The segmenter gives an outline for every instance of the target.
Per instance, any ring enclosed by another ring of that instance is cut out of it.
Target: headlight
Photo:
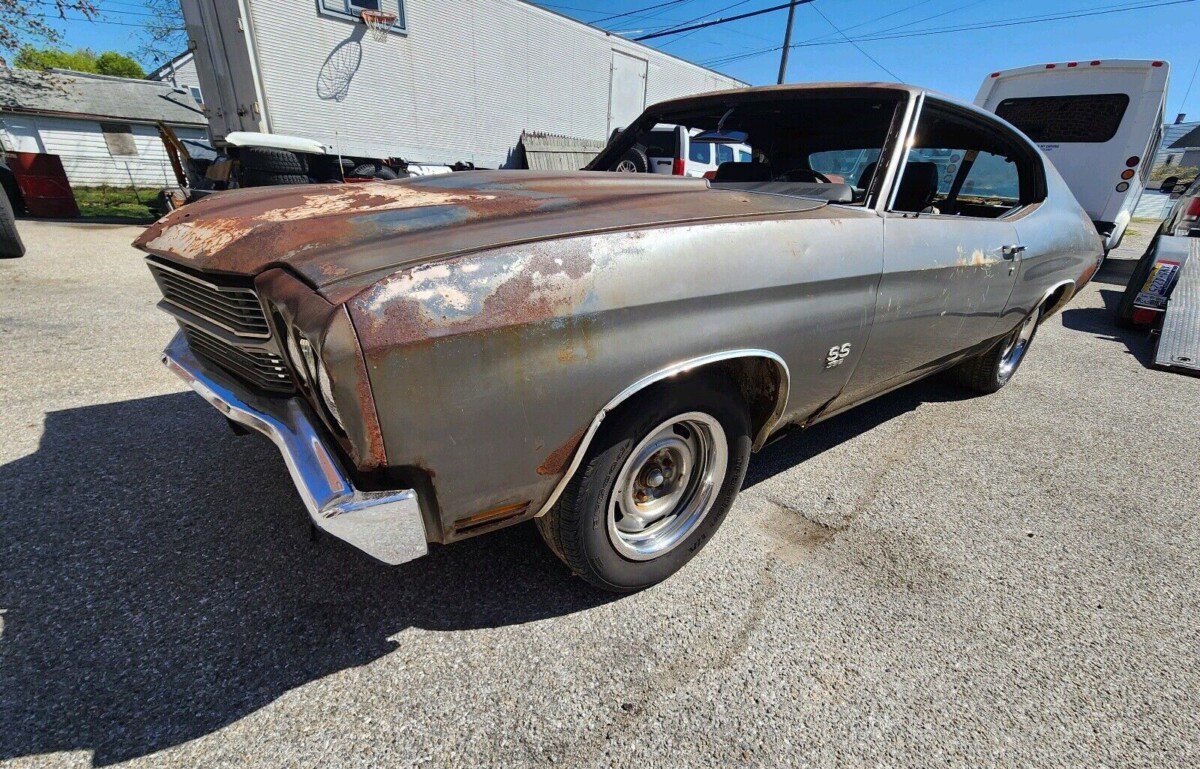
[[[331,380],[324,363],[317,354],[315,349],[309,340],[292,329],[287,336],[288,353],[294,367],[304,382],[309,383],[318,391],[321,400],[329,413],[340,427],[344,430],[341,417],[333,397]]]
[[[311,368],[308,361],[312,358],[311,344],[293,331],[289,331],[286,335],[287,352],[292,364],[302,381],[307,382],[311,380]]]
[[[331,380],[323,361],[318,360],[316,366],[317,377],[316,377],[320,396],[330,414],[334,419],[342,430],[345,430],[333,396]]]

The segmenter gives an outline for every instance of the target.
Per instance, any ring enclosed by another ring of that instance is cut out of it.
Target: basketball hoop
[[[397,14],[368,9],[362,10],[360,14],[363,22],[368,28],[373,39],[380,42],[386,41],[389,33],[397,20]]]

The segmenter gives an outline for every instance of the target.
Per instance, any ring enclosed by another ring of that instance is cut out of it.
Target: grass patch
[[[140,219],[154,218],[154,214],[150,211],[149,204],[154,201],[159,192],[159,188],[141,188],[101,186],[97,187],[73,187],[74,196],[82,216],[87,217],[118,217]]]

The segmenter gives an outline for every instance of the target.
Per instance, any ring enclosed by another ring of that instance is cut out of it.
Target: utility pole
[[[777,82],[777,84],[783,84],[788,60],[796,4],[796,0],[792,0],[788,10],[788,16]]]

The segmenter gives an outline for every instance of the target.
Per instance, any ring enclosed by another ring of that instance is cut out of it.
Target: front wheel
[[[666,388],[658,386],[625,406],[599,431],[587,457],[557,503],[537,524],[549,547],[577,574],[597,587],[620,592],[637,590],[664,580],[688,562],[712,536],[728,512],[744,478],[751,445],[749,416],[740,397],[732,388],[719,383],[695,382]]]
[[[1010,380],[1023,360],[1036,332],[1041,314],[1041,307],[1037,306],[1015,330],[986,351],[959,364],[949,371],[960,384],[982,393],[995,393]]]

